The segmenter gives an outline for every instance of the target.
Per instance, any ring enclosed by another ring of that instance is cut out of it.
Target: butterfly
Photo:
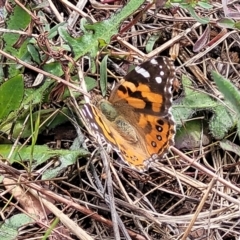
[[[175,78],[175,68],[173,63],[168,57],[156,57],[141,64],[125,76],[113,89],[108,100],[96,97],[94,102],[85,104],[80,111],[87,128],[92,135],[101,143],[104,141],[111,145],[125,163],[137,171],[142,172],[148,169],[151,162],[162,157],[174,143],[175,125],[171,112],[172,100],[172,85]]]

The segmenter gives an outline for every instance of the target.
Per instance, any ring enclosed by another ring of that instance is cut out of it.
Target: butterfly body
[[[138,171],[143,171],[147,169],[150,162],[162,156],[169,148],[173,143],[173,139],[175,132],[175,125],[170,111],[172,102],[172,85],[175,75],[175,69],[173,64],[168,58],[162,57],[158,57],[141,64],[125,76],[123,80],[115,87],[110,96],[108,101],[103,99],[96,101],[95,104],[85,104],[82,110],[83,118],[92,134],[100,141],[104,141],[110,144],[113,148],[126,163]]]
[[[103,115],[101,116],[106,118],[105,120],[112,128],[117,130],[118,134],[125,138],[125,140],[130,142],[135,143],[138,141],[136,131],[133,126],[127,119],[128,118],[130,119],[135,116],[126,117],[127,114],[133,115],[133,109],[126,104],[122,103],[121,105],[117,104],[114,105],[109,102],[110,101],[102,100],[99,105],[99,109],[100,109]]]

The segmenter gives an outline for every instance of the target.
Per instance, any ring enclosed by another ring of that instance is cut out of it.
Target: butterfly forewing
[[[171,106],[172,102],[172,90],[171,92],[172,85],[175,75],[175,68],[172,62],[168,58],[164,57],[158,57],[143,63],[127,74],[124,78],[125,81],[117,86],[112,93],[109,100],[110,102],[114,103],[125,99],[129,105],[133,106],[136,112],[142,112],[158,116],[165,116]]]

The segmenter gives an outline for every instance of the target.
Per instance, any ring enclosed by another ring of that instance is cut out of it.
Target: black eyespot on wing
[[[158,119],[157,122],[159,125],[164,125],[164,121],[162,119]]]

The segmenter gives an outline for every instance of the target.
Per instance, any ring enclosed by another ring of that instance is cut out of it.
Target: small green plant
[[[211,9],[212,7],[208,0],[201,0],[203,1],[193,0],[186,1],[182,0],[170,0],[165,4],[168,6],[176,6],[176,5],[184,9],[194,18],[199,22],[203,24],[205,24],[209,23],[209,18],[204,17],[200,17],[200,16],[196,14],[195,9],[197,6],[201,7],[207,10]]]
[[[185,94],[185,97],[177,104],[173,106],[173,112],[174,118],[180,128],[185,121],[189,121],[192,116],[201,111],[208,112],[212,112],[213,116],[210,118],[208,123],[211,134],[215,139],[223,139],[226,135],[230,129],[234,127],[237,121],[237,115],[231,112],[224,102],[217,101],[205,93],[199,91],[194,89],[190,80],[185,76],[182,77],[182,82]],[[198,122],[201,124],[201,121]]]

